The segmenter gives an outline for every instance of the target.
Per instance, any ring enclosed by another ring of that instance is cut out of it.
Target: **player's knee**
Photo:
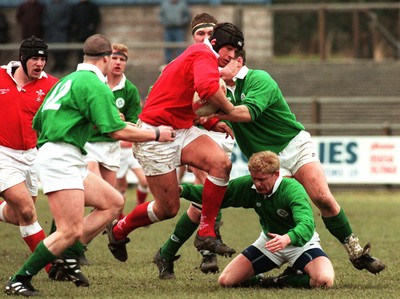
[[[173,209],[165,211],[164,215],[164,219],[169,219],[175,217],[177,215],[179,208],[177,209]]]
[[[76,224],[69,226],[70,227],[65,229],[58,227],[57,228],[57,232],[61,234],[63,239],[70,245],[67,246],[70,246],[79,240],[83,233],[83,223],[81,224]]]
[[[124,200],[124,196],[122,194],[118,193],[118,200],[116,202],[116,207],[118,210],[122,210],[124,207],[125,202]]]
[[[114,195],[109,198],[107,203],[110,208],[116,211],[118,211],[118,213],[123,210],[124,204],[124,198],[122,194],[118,192],[114,192],[113,194]]]
[[[330,193],[325,193],[321,192],[311,197],[311,199],[316,206],[320,209],[324,216],[325,215],[336,215],[340,209],[340,207],[333,197]]]
[[[226,288],[235,286],[236,284],[231,278],[229,274],[225,272],[222,272],[218,279],[218,282],[219,286],[224,287]]]
[[[232,167],[232,163],[230,159],[227,156],[226,159],[222,159],[220,160],[221,166],[220,166],[223,170],[228,171],[229,174],[230,172]]]
[[[165,207],[159,211],[162,213],[157,213],[157,218],[159,218],[159,220],[165,220],[170,219],[176,216],[179,210],[179,206],[171,206],[167,208]]]
[[[219,159],[213,162],[211,166],[212,167],[209,172],[209,174],[212,174],[213,176],[220,177],[229,177],[230,172],[232,167],[232,163],[230,159],[228,157],[224,157],[226,158]]]
[[[198,223],[200,222],[201,212],[201,210],[192,205],[190,205],[187,211],[188,216],[193,222]]]
[[[334,284],[334,275],[330,275],[329,273],[320,273],[314,277],[311,277],[311,282],[310,284],[312,288],[331,288]]]
[[[32,207],[28,206],[30,207],[25,207],[18,211],[18,218],[20,219],[20,223],[22,221],[25,223],[33,223],[36,219],[36,211],[33,205]]]

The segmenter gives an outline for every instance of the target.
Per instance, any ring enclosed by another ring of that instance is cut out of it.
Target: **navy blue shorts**
[[[262,253],[259,249],[252,245],[251,245],[242,252],[242,253],[252,264],[255,274],[263,273],[271,270],[275,268],[279,268],[277,264],[276,264],[270,259]],[[312,248],[303,253],[296,261],[293,266],[294,269],[299,270],[303,272],[306,265],[314,259],[318,257],[323,256],[328,257],[324,251],[319,248]]]

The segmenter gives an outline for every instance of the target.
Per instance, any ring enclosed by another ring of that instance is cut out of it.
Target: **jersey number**
[[[57,85],[51,94],[43,105],[43,109],[41,110],[57,110],[60,108],[61,104],[59,103],[58,103],[60,99],[66,95],[69,91],[71,87],[72,81],[68,80],[64,83],[57,84]]]

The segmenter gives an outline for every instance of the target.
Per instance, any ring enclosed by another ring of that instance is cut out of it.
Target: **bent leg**
[[[314,204],[321,210],[322,216],[327,217],[332,217],[338,215],[340,210],[340,207],[333,196],[329,188],[323,168],[319,162],[312,162],[302,166],[294,175],[294,178],[300,182],[303,186],[307,192]]]
[[[3,212],[6,220],[10,223],[17,225],[24,226],[34,223],[37,219],[36,211],[34,203],[34,198],[30,195],[28,190],[25,185],[25,182],[21,182],[3,191],[2,195],[6,202]]]
[[[186,164],[195,167],[208,173],[206,180],[205,178],[202,200],[202,213],[199,232],[198,233],[201,237],[210,236],[215,237],[214,227],[217,215],[226,190],[229,179],[229,174],[232,166],[231,162],[226,154],[216,142],[212,140],[209,136],[201,135],[186,146],[182,151],[182,164]]]
[[[295,179],[301,183],[307,192],[314,204],[320,209],[324,223],[331,234],[337,238],[342,244],[346,242],[346,240],[353,232],[349,222],[344,212],[334,198],[329,189],[322,166],[319,162],[314,162],[303,165],[294,175]]]
[[[172,260],[176,255],[179,250],[186,241],[191,237],[198,227],[200,219],[200,210],[190,205],[188,210],[184,213],[182,215],[179,219],[172,234],[164,244],[161,249],[160,252],[161,257],[167,260]]]
[[[320,288],[318,287],[327,288],[331,288],[333,285],[335,276],[333,267],[331,261],[326,256],[321,256],[316,258],[310,262],[305,266],[304,271],[306,273],[310,276],[310,287],[315,288]]]
[[[142,168],[133,168],[131,169],[136,176],[138,180],[136,195],[137,205],[139,205],[145,202],[148,194],[148,186],[146,178],[144,172]]]
[[[84,200],[85,206],[89,206],[95,208],[84,219],[84,226],[82,238],[80,240],[82,244],[87,244],[96,236],[110,223],[121,213],[124,203],[122,195],[108,183],[101,178],[92,173],[89,172],[84,181]]]
[[[231,287],[236,286],[245,281],[251,277],[255,275],[251,261],[246,257],[242,254],[237,255],[225,268],[219,277],[218,280],[219,285],[223,287]]]
[[[61,256],[65,249],[66,249],[77,241],[82,235],[84,223],[83,219],[84,215],[84,194],[83,190],[77,189],[65,189],[47,194],[49,201],[49,206],[56,225],[56,231],[44,239],[44,244],[51,253],[57,256]]]
[[[36,197],[30,195],[24,181],[5,190],[2,194],[7,204],[3,204],[3,215],[5,219],[12,224],[19,225],[21,236],[32,252],[33,252],[37,245],[45,238],[45,234],[41,226],[37,220],[37,215],[35,207],[35,203]]]
[[[150,225],[156,222],[172,218],[177,214],[180,205],[179,198],[179,189],[177,181],[177,177],[175,171],[170,172],[162,175],[154,176],[148,176],[147,180],[150,190],[155,200],[151,202],[146,202],[136,207],[124,218],[119,221],[117,225],[114,226],[113,231],[116,240],[121,240],[127,237],[131,231],[137,228]]]

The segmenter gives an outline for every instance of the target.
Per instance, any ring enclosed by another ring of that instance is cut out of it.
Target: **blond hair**
[[[122,52],[128,54],[128,47],[126,45],[119,43],[113,43],[112,46],[113,51]]]
[[[250,158],[248,162],[248,167],[249,171],[265,173],[266,174],[273,174],[280,169],[280,163],[278,155],[271,151],[261,151],[263,152],[254,153]]]

